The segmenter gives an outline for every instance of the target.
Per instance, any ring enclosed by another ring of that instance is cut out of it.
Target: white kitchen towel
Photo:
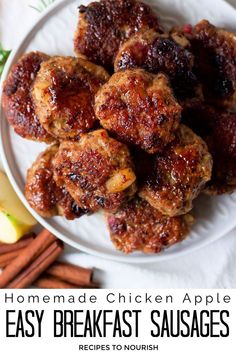
[[[69,247],[66,248],[66,252],[64,258],[69,261],[83,266],[96,268],[95,274],[96,280],[101,281],[103,287],[108,288],[214,288],[236,288],[236,228],[216,242],[200,250],[185,256],[168,261],[144,265],[130,265],[104,260],[100,258],[81,253]],[[34,22],[38,15],[38,12],[30,7],[30,5],[38,7],[42,0],[0,0],[0,41],[3,45],[5,49],[12,49],[30,25]],[[236,4],[236,0],[230,0],[230,2]]]

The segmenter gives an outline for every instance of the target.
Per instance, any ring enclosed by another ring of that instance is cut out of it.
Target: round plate
[[[109,239],[108,231],[102,215],[98,214],[90,216],[84,216],[80,219],[72,222],[60,217],[45,220],[35,213],[28,205],[24,195],[24,183],[27,169],[31,166],[37,155],[45,148],[44,144],[27,141],[16,135],[2,115],[1,124],[1,151],[4,167],[13,186],[22,201],[38,221],[42,225],[68,244],[91,254],[118,261],[133,263],[156,262],[182,255],[206,245],[224,235],[236,225],[235,211],[236,207],[236,193],[212,198],[203,196],[196,201],[194,211],[197,221],[189,237],[181,243],[172,247],[157,255],[148,255],[137,253],[125,255],[115,250]],[[76,27],[77,17],[77,7],[82,3],[86,5],[91,1],[65,0],[67,1],[59,1],[40,17],[38,21],[21,42],[16,50],[12,52],[1,80],[5,79],[11,66],[23,53],[33,50],[38,50],[51,55],[73,55],[73,34]],[[235,24],[236,12],[231,6],[221,0],[187,0],[153,0],[148,3],[151,3],[157,11],[163,23],[169,27],[180,24],[189,23],[195,23],[203,18],[207,18],[216,25],[232,29]]]

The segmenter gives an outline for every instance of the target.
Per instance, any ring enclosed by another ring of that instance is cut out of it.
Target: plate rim
[[[0,107],[0,155],[4,170],[8,177],[10,182],[19,198],[28,211],[29,211],[41,226],[47,229],[62,241],[80,251],[108,260],[110,260],[122,263],[135,264],[156,263],[166,261],[187,255],[193,252],[195,252],[218,240],[224,236],[234,228],[236,224],[236,219],[235,221],[235,225],[226,227],[222,233],[220,233],[216,236],[210,236],[197,244],[189,245],[188,249],[179,250],[178,252],[169,254],[162,253],[153,255],[148,255],[144,258],[129,257],[129,255],[120,254],[114,255],[99,251],[80,244],[79,241],[75,241],[66,236],[48,223],[47,220],[38,215],[29,205],[23,193],[18,185],[13,173],[9,165],[7,157],[7,153],[5,150],[3,134],[4,130],[3,127],[8,125],[6,118],[2,119],[2,107]],[[18,45],[12,51],[2,74],[0,84],[0,103],[2,96],[2,85],[16,57],[18,52],[30,36],[32,32],[36,30],[40,23],[46,21],[54,11],[60,9],[68,4],[68,0],[58,0],[41,14],[39,16],[37,20],[32,23],[32,25],[27,28],[25,33],[19,41]],[[236,9],[224,0],[216,0],[231,8],[236,13]],[[69,2],[73,2],[75,0],[69,0]]]

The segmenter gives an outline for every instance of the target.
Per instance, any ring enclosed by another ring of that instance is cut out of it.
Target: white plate
[[[197,222],[188,238],[181,243],[166,250],[162,254],[148,255],[137,253],[127,256],[115,250],[109,239],[108,232],[102,215],[85,216],[78,220],[71,222],[59,217],[45,220],[36,214],[28,205],[23,195],[26,172],[40,152],[44,149],[45,145],[24,140],[15,134],[1,114],[1,151],[4,167],[12,184],[22,201],[43,226],[67,243],[83,251],[102,257],[124,262],[135,263],[156,262],[182,255],[206,245],[224,235],[236,225],[236,193],[213,198],[201,197],[195,204],[194,212],[197,217]],[[32,28],[21,42],[16,50],[12,52],[1,80],[5,79],[11,66],[19,56],[28,51],[39,50],[51,55],[59,54],[64,55],[73,55],[73,33],[75,29],[77,20],[77,8],[81,3],[87,4],[91,1],[65,0],[59,1],[40,17],[39,21]],[[203,18],[207,18],[215,24],[221,26],[235,30],[236,11],[229,5],[221,0],[153,0],[148,2],[153,4],[165,24],[169,26],[186,23],[194,23]]]

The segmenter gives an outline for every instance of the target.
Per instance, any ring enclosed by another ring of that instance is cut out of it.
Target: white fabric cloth
[[[81,253],[69,247],[66,248],[66,252],[64,258],[69,261],[83,266],[96,268],[95,275],[96,279],[101,281],[103,287],[108,288],[236,288],[236,228],[216,242],[204,248],[189,255],[160,263],[145,265],[128,265],[109,261],[96,257]],[[0,40],[3,44],[5,49],[11,49],[16,45],[18,40],[36,18],[39,14],[34,10],[28,5],[37,5],[40,0],[0,0]],[[236,5],[236,0],[230,0],[230,2]]]

